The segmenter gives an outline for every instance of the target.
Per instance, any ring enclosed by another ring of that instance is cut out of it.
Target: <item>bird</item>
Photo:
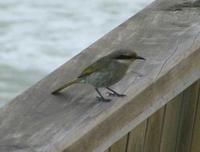
[[[113,85],[120,81],[126,74],[128,70],[130,65],[136,60],[145,60],[145,58],[138,56],[136,52],[131,50],[132,49],[119,49],[107,55],[102,57],[95,62],[90,65],[86,68],[74,79],[66,83],[52,92],[53,95],[57,94],[57,93],[66,88],[76,83],[81,83],[88,84],[92,85],[95,89],[99,96],[96,97],[98,101],[107,102],[111,101],[111,99],[105,98],[99,90],[99,88],[105,88],[109,90],[109,95],[113,96],[122,97],[127,96],[123,94],[122,95],[109,87]]]

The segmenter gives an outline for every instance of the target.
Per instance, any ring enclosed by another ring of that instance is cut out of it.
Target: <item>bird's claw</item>
[[[96,97],[98,101],[106,102],[110,102],[111,100],[112,99],[108,99],[97,96],[98,97]]]
[[[124,94],[120,94],[109,92],[107,92],[108,96],[123,97],[127,96]]]

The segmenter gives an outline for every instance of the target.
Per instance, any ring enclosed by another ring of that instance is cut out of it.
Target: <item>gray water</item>
[[[46,75],[71,58],[106,33],[136,13],[154,0],[83,0],[21,0],[0,0],[0,79],[0,106],[2,106]]]

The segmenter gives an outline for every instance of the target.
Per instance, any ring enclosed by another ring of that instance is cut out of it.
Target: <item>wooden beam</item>
[[[195,116],[197,111],[198,104],[198,100],[200,84],[199,81],[198,82],[193,84],[190,88],[186,89],[183,93],[183,97],[181,110],[179,124],[178,132],[178,136],[176,146],[176,150],[177,152],[182,151],[187,152],[191,152],[192,136],[194,135],[192,135],[194,131]]]
[[[118,27],[90,46],[78,55],[23,93],[6,106],[0,109],[0,151],[19,152],[78,152],[82,151],[87,152],[96,151],[94,152],[104,151],[115,142],[122,137],[181,92],[194,82],[200,78],[200,12],[196,3],[191,1],[185,2],[185,0],[158,0]],[[96,93],[92,87],[84,85],[75,85],[67,90],[56,96],[50,94],[53,90],[67,81],[77,76],[81,71],[84,68],[102,56],[120,48],[128,48],[134,49],[140,55],[147,58],[146,62],[138,62],[129,68],[142,74],[139,78],[134,72],[130,72],[120,83],[116,84],[113,88],[126,94],[126,98],[112,98],[112,102],[106,103],[96,101]]]
[[[200,140],[200,90],[199,88],[199,93],[197,94],[199,94],[197,106],[196,109],[197,107],[196,111],[195,120],[194,126],[192,139],[191,152],[199,152],[200,150],[199,142]],[[199,83],[200,85],[200,82]]]
[[[125,135],[125,136],[111,146],[110,151],[111,152],[126,152],[128,139],[128,135]]]
[[[162,107],[164,108],[158,109],[160,110],[156,112],[152,117],[148,118],[147,122],[147,126],[145,134],[144,151],[145,152],[160,152],[160,142],[162,134],[163,124],[165,115],[166,107]]]
[[[145,136],[145,132],[147,125],[147,120],[143,122],[135,128],[129,133],[127,152],[144,152],[144,146]]]
[[[166,105],[166,110],[162,135],[160,147],[160,151],[163,152],[176,152],[177,138],[179,130],[178,130],[179,128],[180,114],[183,102],[182,101],[183,97],[183,93],[182,93],[176,97]]]

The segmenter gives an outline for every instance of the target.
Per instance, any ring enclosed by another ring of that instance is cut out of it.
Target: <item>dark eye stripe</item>
[[[134,57],[131,56],[121,55],[116,58],[117,59],[132,59]]]

